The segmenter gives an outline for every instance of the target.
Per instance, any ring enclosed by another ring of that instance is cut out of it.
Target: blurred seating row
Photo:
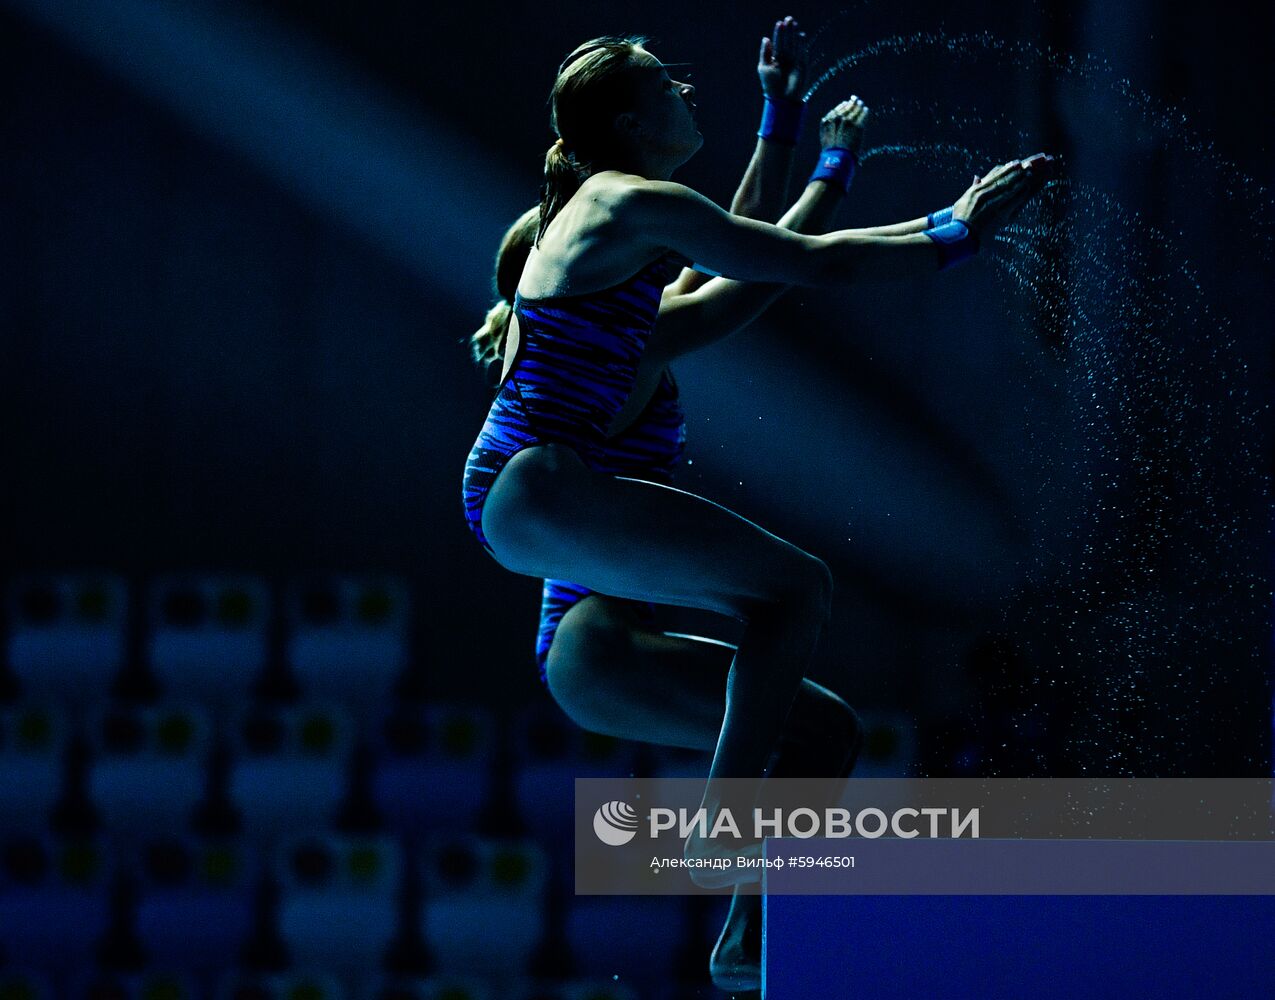
[[[93,826],[124,840],[161,831],[176,834],[210,828],[197,820],[217,804],[234,820],[229,827],[266,846],[291,829],[332,827],[344,809],[357,808],[368,825],[408,837],[431,831],[463,831],[477,828],[485,811],[509,817],[506,825],[559,841],[572,830],[575,778],[612,776],[703,777],[710,762],[707,753],[642,745],[580,730],[550,700],[529,706],[507,718],[478,706],[450,703],[386,705],[358,754],[350,716],[339,703],[245,704],[231,714],[220,757],[213,746],[213,722],[201,705],[170,702],[138,706],[111,700],[89,707],[78,725],[61,705],[22,700],[0,708],[0,833],[49,829],[56,811],[78,794],[93,817]]]
[[[156,831],[178,833],[201,828],[195,818],[216,803],[227,808],[238,830],[265,844],[290,829],[331,826],[345,807],[358,806],[370,825],[407,836],[427,831],[476,829],[486,811],[513,817],[513,827],[557,840],[573,831],[575,779],[626,776],[703,778],[710,763],[709,753],[639,744],[581,730],[548,698],[506,717],[478,706],[440,703],[384,705],[359,754],[355,752],[352,720],[337,703],[247,704],[231,713],[220,758],[213,752],[213,720],[198,704],[164,702],[141,706],[111,700],[88,708],[79,727],[60,706],[23,700],[0,709],[0,832],[47,829],[59,804],[79,793],[104,831],[125,838]],[[908,750],[901,727],[888,719],[873,721],[857,776],[903,775]],[[74,759],[77,735],[82,754]]]
[[[58,699],[75,706],[103,699],[135,655],[166,697],[195,700],[217,714],[248,699],[275,657],[308,697],[341,701],[357,719],[390,697],[408,662],[410,607],[407,587],[396,579],[337,576],[292,581],[284,585],[278,601],[266,580],[246,575],[175,574],[156,578],[135,596],[123,578],[110,572],[23,576],[12,579],[6,590],[7,664],[23,695],[33,698]],[[141,643],[130,642],[134,616]]]
[[[699,977],[729,900],[574,895],[575,780],[624,776],[703,779],[711,754],[626,741],[581,730],[547,697],[516,711],[399,697],[395,685],[411,664],[408,588],[393,580],[341,577],[293,581],[275,590],[257,577],[208,574],[172,575],[132,591],[117,574],[36,574],[12,580],[6,590],[6,670],[12,682],[0,692],[0,997],[83,996],[370,998],[629,1000],[625,977],[639,977],[644,999],[687,975],[678,963],[691,954]],[[916,732],[907,718],[862,713],[870,726],[858,776],[906,775],[916,752]],[[401,940],[415,940],[430,955],[429,979],[393,985],[367,978],[391,968],[384,956]],[[95,979],[87,971],[124,929],[138,943],[148,973]],[[281,941],[291,973],[270,977],[230,978],[245,947],[264,938]],[[552,987],[528,983],[536,950],[560,941],[580,982]],[[118,681],[139,662],[158,681],[153,698],[122,696]],[[266,672],[283,668],[297,681],[295,698],[262,697],[258,686]],[[706,922],[695,905],[720,905]]]
[[[638,1000],[639,993],[628,985],[601,979],[578,979],[555,982],[524,979],[507,982],[489,982],[478,976],[436,975],[421,977],[374,975],[352,985],[323,970],[306,970],[267,975],[230,971],[207,979],[176,970],[161,970],[125,975],[84,970],[64,977],[50,976],[36,969],[16,968],[0,971],[0,999],[15,1000],[55,1000],[62,996],[91,1000],[223,1000]]]
[[[180,969],[203,977],[236,965],[251,940],[280,941],[293,968],[321,968],[347,981],[383,968],[387,956],[402,940],[418,940],[429,955],[432,973],[526,977],[555,919],[576,972],[597,976],[620,970],[672,981],[691,932],[691,901],[685,897],[570,896],[558,919],[549,914],[548,856],[534,840],[469,836],[435,837],[414,853],[383,835],[295,834],[266,857],[239,838],[158,837],[117,852],[101,837],[19,835],[0,841],[0,948],[10,965],[52,973],[68,967],[91,968],[107,940],[134,939],[148,969]]]
[[[97,572],[30,575],[11,578],[5,592],[8,623],[6,664],[23,699],[64,705],[76,720],[107,704],[132,655],[138,655],[165,701],[204,708],[211,726],[191,734],[197,740],[207,732],[243,743],[244,728],[256,725],[250,704],[266,671],[279,667],[297,683],[300,701],[340,707],[341,712],[327,711],[326,735],[302,728],[302,737],[329,743],[338,756],[353,740],[365,739],[374,747],[385,744],[387,706],[405,703],[394,691],[411,664],[409,587],[393,578],[332,575],[287,581],[276,601],[273,588],[261,578],[239,574],[171,574],[152,579],[136,596],[119,574]],[[916,724],[902,715],[862,715],[871,723],[858,776],[904,776],[918,759]],[[540,726],[538,738],[548,756],[556,739],[565,749],[572,742],[557,719]],[[138,641],[130,643],[130,618],[139,615]],[[412,724],[391,723],[398,737],[408,738]],[[515,759],[531,759],[532,747],[514,746]],[[282,640],[273,640],[275,617],[280,620]],[[690,764],[702,776],[701,758],[691,755]],[[258,727],[264,739],[279,726]],[[600,749],[608,745],[601,736],[592,742]],[[472,728],[479,739],[491,728]]]

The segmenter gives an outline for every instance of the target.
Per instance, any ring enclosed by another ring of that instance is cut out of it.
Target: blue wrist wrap
[[[935,228],[950,223],[953,217],[953,207],[947,207],[932,213],[927,216],[928,223],[931,228]]]
[[[823,150],[818,163],[809,181],[823,180],[840,185],[847,194],[858,164],[851,150],[839,147],[830,147]]]
[[[800,134],[806,106],[806,101],[796,100],[775,99],[766,94],[761,124],[757,134],[760,138],[789,145],[796,145]]]
[[[979,248],[977,234],[963,222],[958,220],[951,220],[941,225],[925,230],[924,234],[936,244],[939,259],[938,268],[943,270],[955,265],[975,254]]]

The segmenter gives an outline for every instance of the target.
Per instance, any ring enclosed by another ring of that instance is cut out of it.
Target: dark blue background
[[[503,226],[537,198],[553,66],[580,40],[605,31],[644,31],[662,59],[693,61],[705,148],[676,178],[727,204],[755,140],[757,40],[785,10],[755,3],[607,8],[593,3],[440,5],[256,2],[204,8],[126,3],[93,8],[15,1],[0,5],[0,230],[6,495],[6,549],[20,569],[107,566],[142,582],[165,568],[241,569],[278,577],[314,569],[393,570],[414,584],[416,668],[424,690],[511,705],[540,697],[532,657],[539,582],[503,571],[477,547],[460,518],[460,470],[490,398],[462,343],[489,305],[489,268]],[[868,143],[937,138],[997,159],[1044,148],[1064,155],[1072,178],[1104,194],[1171,238],[1142,244],[1141,274],[1173,274],[1184,259],[1226,329],[1228,383],[1217,380],[1207,322],[1178,317],[1164,328],[1193,387],[1193,406],[1141,425],[1155,460],[1147,477],[1122,481],[1108,521],[1077,514],[1108,463],[1139,440],[1094,452],[1076,393],[1095,354],[1077,344],[1064,280],[1052,313],[981,262],[928,284],[788,294],[755,328],[676,366],[689,417],[689,459],[678,480],[828,560],[838,580],[836,619],[819,650],[814,674],[861,706],[901,709],[922,727],[924,770],[1002,773],[1265,774],[1270,772],[1268,428],[1270,262],[1270,12],[1247,21],[1206,6],[1042,2],[1016,5],[874,4],[839,17],[835,4],[792,9],[816,40],[816,69],[872,40],[915,31],[982,32],[1109,61],[1110,71],[1080,84],[1049,68],[926,53],[869,60],[814,96],[815,114],[854,91],[876,107],[919,100],[921,112],[876,115]],[[964,164],[867,160],[840,225],[909,218],[951,201],[964,185]],[[1212,406],[1213,449],[1154,452],[1157,435],[1198,432]],[[1120,80],[1186,120],[1160,129],[1109,84]],[[1201,466],[1217,489],[1206,510],[1182,490]],[[1126,676],[1136,663],[1140,700],[1110,694],[1103,679]],[[811,127],[794,166],[794,189],[816,154]],[[1183,137],[1193,136],[1234,169],[1218,173]],[[730,639],[736,623],[705,619],[694,626]],[[1236,387],[1257,423],[1230,420]],[[984,125],[953,126],[947,112],[983,115]],[[1250,174],[1266,193],[1232,180]]]

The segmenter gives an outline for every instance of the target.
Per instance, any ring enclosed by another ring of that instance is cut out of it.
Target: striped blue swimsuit
[[[667,372],[645,410],[625,431],[608,442],[606,433],[633,387],[638,363],[657,316],[662,288],[688,261],[672,252],[656,260],[617,286],[583,295],[527,300],[516,294],[513,307],[519,321],[520,340],[514,360],[496,394],[484,424],[467,458],[462,487],[466,523],[489,554],[495,556],[482,530],[482,506],[499,473],[518,450],[552,441],[570,444],[589,468],[613,474],[626,473],[654,479],[665,466],[670,472],[682,449],[683,421],[675,384]],[[547,651],[563,613],[591,591],[565,581],[546,581],[536,651],[542,682]],[[653,604],[634,602],[645,622],[654,615]]]
[[[677,387],[670,369],[665,369],[660,382],[642,413],[625,429],[606,441],[606,451],[599,461],[599,471],[667,484],[672,481],[673,471],[685,448],[685,422]],[[551,579],[545,581],[542,595],[541,614],[536,646],[536,656],[541,683],[547,683],[546,670],[547,655],[564,613],[593,591],[574,583]],[[652,603],[623,599],[636,613],[641,624],[650,629],[655,623],[655,609]]]
[[[662,288],[687,261],[680,255],[668,252],[617,286],[581,295],[526,300],[516,293],[513,308],[519,320],[520,340],[513,363],[499,387],[484,424],[468,456],[463,476],[462,497],[467,524],[484,548],[495,558],[481,526],[484,502],[499,473],[517,452],[535,445],[559,441],[572,447],[590,469],[604,468],[607,431],[634,386],[637,366],[657,316]]]

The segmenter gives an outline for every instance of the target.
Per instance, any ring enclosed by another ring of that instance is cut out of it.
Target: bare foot
[[[726,991],[761,990],[761,896],[736,892],[725,924],[710,958],[709,968],[712,981],[717,988]]]
[[[688,869],[693,882],[701,888],[715,888],[759,882],[761,878],[762,841],[738,841],[726,836],[714,838],[700,838],[697,832],[691,832],[684,844],[684,859],[688,861],[695,859],[706,863]]]

